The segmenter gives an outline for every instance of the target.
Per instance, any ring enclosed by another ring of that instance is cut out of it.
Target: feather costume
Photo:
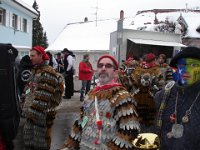
[[[133,86],[135,90],[131,93],[134,99],[136,100],[137,104],[137,108],[140,120],[140,123],[146,126],[148,126],[153,125],[155,120],[156,112],[155,102],[153,98],[154,94],[164,85],[162,85],[164,81],[163,79],[161,70],[157,67],[153,67],[148,69],[140,68],[142,67],[138,67],[132,72],[131,77],[133,81]]]
[[[64,89],[63,79],[61,75],[58,73],[51,67],[45,64],[41,64],[43,65],[35,67],[32,71],[32,76],[29,83],[29,88],[26,93],[26,100],[24,106],[24,113],[26,118],[26,122],[24,126],[24,137],[25,147],[27,148],[31,148],[39,150],[40,149],[48,150],[50,147],[51,139],[50,134],[52,124],[56,114],[56,109],[55,109],[60,103],[62,98],[62,94]]]
[[[67,147],[70,149],[93,150],[102,149],[100,150],[105,150],[109,149],[114,150],[121,150],[132,149],[131,141],[135,139],[140,129],[139,123],[137,119],[136,106],[136,102],[132,99],[127,91],[118,83],[111,84],[102,86],[98,86],[94,89],[89,92],[83,104],[80,118],[75,123],[72,128],[71,134],[65,143],[65,147]]]

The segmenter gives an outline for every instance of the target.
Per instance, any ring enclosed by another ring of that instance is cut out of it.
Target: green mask
[[[182,58],[178,60],[177,78],[178,82],[182,85],[191,85],[196,82],[200,80],[200,60],[195,59],[191,58]]]

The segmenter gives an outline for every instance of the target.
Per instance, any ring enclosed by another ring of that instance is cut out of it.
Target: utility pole
[[[123,26],[124,16],[124,12],[122,9],[120,12],[120,18],[117,22],[117,42],[118,48],[117,52],[118,58],[118,63],[121,64],[121,56],[120,58],[121,52],[119,51],[123,50],[120,48],[122,47],[123,33]]]
[[[98,4],[98,0],[96,2],[96,6],[95,7],[91,7],[95,9],[95,14],[94,12],[96,25],[97,27],[98,15],[98,11],[99,9]]]

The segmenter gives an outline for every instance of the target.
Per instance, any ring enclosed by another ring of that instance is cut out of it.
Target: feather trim
[[[75,140],[70,136],[67,140],[64,145],[64,147],[75,149],[79,149],[79,141],[77,140]]]

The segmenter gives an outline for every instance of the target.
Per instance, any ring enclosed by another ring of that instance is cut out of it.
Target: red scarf
[[[112,84],[101,85],[96,87],[93,92],[96,93],[102,90],[107,90],[115,86],[122,86],[122,84],[118,83],[110,83]]]

